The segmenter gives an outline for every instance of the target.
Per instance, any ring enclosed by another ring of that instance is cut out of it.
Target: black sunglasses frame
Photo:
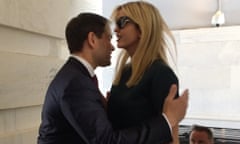
[[[126,16],[123,16],[119,18],[116,22],[116,24],[119,29],[123,29],[125,27],[128,22],[133,22],[130,18]]]

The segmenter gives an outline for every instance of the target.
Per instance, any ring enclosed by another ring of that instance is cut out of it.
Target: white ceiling
[[[159,8],[160,12],[164,18],[166,22],[172,30],[181,29],[187,29],[207,27],[212,27],[211,20],[212,17],[217,10],[219,5],[218,0],[146,0],[144,1],[148,1],[152,3]],[[240,25],[240,0],[222,0],[220,1],[221,5],[221,9],[224,14],[225,14],[225,18],[226,22],[223,26],[225,26]],[[126,0],[103,0],[103,13],[104,15],[109,17],[112,10],[115,6],[122,3],[128,1]]]

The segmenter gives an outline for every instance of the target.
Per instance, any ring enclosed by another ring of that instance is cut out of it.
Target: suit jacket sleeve
[[[83,137],[85,143],[94,144],[156,144],[168,142],[172,140],[171,136],[171,132],[167,122],[161,114],[156,118],[141,124],[137,127],[127,129],[119,131],[114,131],[107,117],[105,110],[101,101],[101,95],[98,89],[94,85],[90,78],[84,77],[76,78],[70,82],[64,92],[63,96],[60,100],[60,106],[64,115],[75,130],[79,135]]]

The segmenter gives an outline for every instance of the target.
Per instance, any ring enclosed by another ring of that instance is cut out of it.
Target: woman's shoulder
[[[161,60],[157,59],[159,60],[155,60],[152,64],[149,70],[150,70],[151,76],[157,78],[155,77],[159,78],[160,77],[162,79],[169,78],[173,79],[177,81],[177,79],[178,79],[176,74],[172,68]]]
[[[150,69],[154,70],[155,71],[160,71],[158,70],[163,71],[172,71],[172,68],[167,64],[161,60],[159,59],[156,60],[151,64]]]

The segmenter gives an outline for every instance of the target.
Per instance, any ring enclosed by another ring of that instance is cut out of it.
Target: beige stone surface
[[[18,29],[2,26],[0,26],[0,41],[1,45],[0,47],[0,51],[15,53],[19,53],[23,54],[39,56],[58,56],[59,52],[58,52],[61,47],[65,47],[66,50],[66,44],[64,44],[64,40],[35,33],[25,31]]]
[[[0,63],[1,67],[0,76],[1,74],[0,81],[0,109],[5,109],[12,108],[29,106],[42,104],[45,93],[49,83],[55,75],[59,68],[64,62],[64,61],[58,58],[50,57],[43,57],[35,56],[20,54],[4,52],[0,52]]]
[[[34,128],[18,131],[13,132],[11,133],[7,133],[3,135],[0,135],[0,144],[36,144],[37,140],[38,131],[38,127],[34,127]]]
[[[42,106],[40,105],[36,106],[32,106],[19,108],[11,109],[0,110],[0,138],[2,134],[3,135],[4,135],[8,133],[12,133],[16,131],[19,131],[33,128],[34,127],[38,127],[40,123],[41,117],[41,112]]]
[[[24,30],[29,31],[60,38],[64,38],[64,34],[65,26],[71,16],[75,16],[79,13],[85,11],[91,12],[102,13],[102,4],[101,0],[43,0],[0,0],[0,24],[7,25],[5,26],[13,27]]]

